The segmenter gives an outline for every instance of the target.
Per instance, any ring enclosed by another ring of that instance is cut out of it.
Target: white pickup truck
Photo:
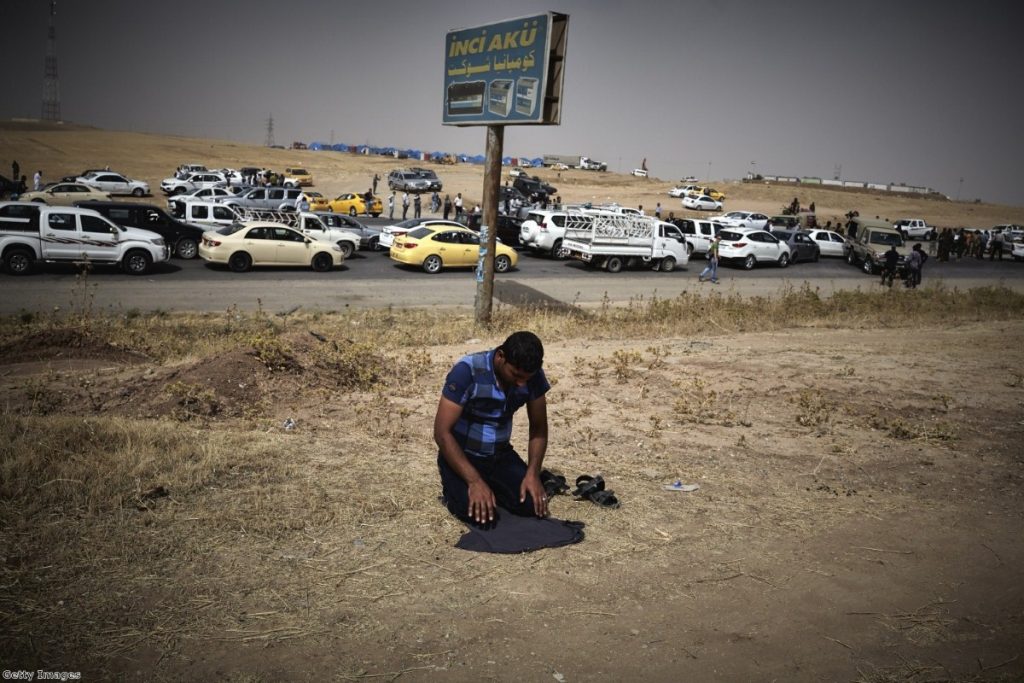
[[[903,234],[905,238],[926,239],[931,234],[933,227],[928,225],[924,219],[899,219],[892,226]]]
[[[53,207],[27,202],[0,202],[0,256],[8,272],[15,275],[30,273],[36,262],[56,263],[60,262],[106,264],[117,264],[129,274],[140,275],[148,273],[154,263],[165,262],[170,258],[170,250],[161,236],[147,230],[116,225],[94,210],[74,207]]]
[[[328,227],[317,215],[311,212],[301,212],[264,210],[256,209],[238,209],[241,219],[246,222],[253,221],[279,223],[299,230],[308,236],[317,240],[335,243],[341,250],[344,259],[348,259],[360,247],[360,236],[350,230]]]
[[[682,232],[674,225],[646,217],[605,213],[573,213],[568,214],[565,226],[565,237],[562,243],[562,252],[570,257],[615,274],[624,267],[643,266],[670,273],[678,264],[686,265],[689,259],[689,250]]]

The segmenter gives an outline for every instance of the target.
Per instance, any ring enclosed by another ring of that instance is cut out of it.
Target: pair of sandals
[[[620,507],[620,503],[612,490],[605,490],[605,482],[600,475],[581,475],[576,480],[576,487],[571,494],[576,500],[589,500],[602,508],[613,509]],[[541,482],[548,498],[561,494],[567,493],[570,488],[565,477],[560,475],[556,475],[547,470],[543,470],[540,476]]]

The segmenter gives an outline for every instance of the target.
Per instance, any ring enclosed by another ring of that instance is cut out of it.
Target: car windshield
[[[424,219],[410,219],[396,224],[395,227],[403,228],[407,229],[411,229],[418,226],[422,223]]]
[[[308,175],[308,171],[302,168],[294,168],[296,169],[292,169],[292,174],[295,175]]]
[[[903,241],[901,237],[898,233],[882,232],[871,232],[868,240],[873,244],[903,246]]]
[[[407,237],[419,239],[419,238],[423,238],[433,234],[434,230],[430,228],[421,227],[413,230],[408,233]]]
[[[230,225],[217,229],[216,232],[223,235],[231,235],[246,227],[244,223],[240,222],[235,222]]]

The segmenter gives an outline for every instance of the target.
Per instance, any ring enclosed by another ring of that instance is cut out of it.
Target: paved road
[[[82,281],[71,266],[45,266],[22,278],[0,273],[0,314],[89,306],[95,309],[224,311],[233,305],[245,310],[285,311],[300,306],[305,309],[340,310],[350,307],[473,306],[477,289],[473,271],[463,270],[432,275],[393,263],[384,252],[359,252],[332,273],[317,273],[307,269],[260,269],[240,275],[198,260],[173,260],[146,277],[130,277],[111,267],[98,267]],[[699,258],[671,273],[637,270],[611,274],[586,268],[581,264],[522,253],[517,270],[496,277],[495,299],[503,304],[542,303],[557,306],[600,304],[606,297],[615,304],[649,297],[670,298],[684,291],[736,292],[744,296],[770,295],[787,286],[800,286],[805,280],[826,295],[838,289],[871,288],[879,281],[838,259],[824,259],[817,263],[796,264],[785,269],[767,266],[750,271],[725,266],[720,269],[722,285],[698,284],[697,275],[706,262]],[[966,260],[956,263],[939,263],[933,257],[925,267],[924,284],[942,279],[948,286],[966,288],[999,283],[1024,292],[1024,263]]]

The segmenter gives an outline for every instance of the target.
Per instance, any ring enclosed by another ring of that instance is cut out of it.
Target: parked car
[[[521,176],[515,179],[512,186],[528,197],[544,197],[557,193],[557,188],[546,183],[536,176],[531,177]]]
[[[201,199],[190,199],[179,202],[175,202],[171,212],[173,218],[186,222],[202,226],[208,230],[211,226],[215,228],[232,224],[240,219],[238,211],[243,210],[220,203]]]
[[[463,227],[429,225],[415,228],[403,235],[396,238],[390,249],[390,258],[399,263],[421,267],[426,273],[435,274],[441,272],[444,268],[457,267],[476,267],[479,256],[479,234]],[[503,273],[514,268],[518,260],[518,255],[513,249],[499,242],[496,246],[494,266],[496,272]]]
[[[288,167],[284,169],[284,179],[283,183],[285,187],[307,187],[313,185],[313,178],[311,173],[303,167]]]
[[[766,230],[769,219],[767,215],[761,213],[745,211],[732,211],[719,216],[714,220],[722,226],[733,227],[750,227],[762,230]]]
[[[347,230],[358,236],[360,241],[358,248],[373,251],[378,250],[381,231],[383,229],[373,226],[367,226],[356,219],[345,214],[340,214],[327,211],[315,211],[315,213],[326,226],[330,228]]]
[[[934,228],[926,223],[926,220],[917,218],[919,219],[899,219],[891,226],[900,231],[903,235],[905,239],[926,239],[931,233]]]
[[[163,192],[169,195],[183,194],[192,190],[210,187],[223,187],[228,184],[224,175],[220,173],[208,172],[199,172],[197,173],[192,173],[182,178],[175,176],[161,181],[161,188]]]
[[[802,261],[818,261],[820,257],[820,248],[816,242],[811,239],[807,231],[793,230],[795,231],[773,231],[771,234],[783,241],[790,247],[790,263],[796,263]]]
[[[830,257],[845,257],[844,246],[846,241],[844,237],[836,232],[825,230],[812,230],[807,232],[811,240],[815,242],[819,247],[821,256]]]
[[[745,269],[751,270],[759,263],[775,263],[780,267],[784,268],[788,266],[790,258],[790,247],[771,233],[760,230],[741,230],[723,229],[719,234],[720,239],[719,248],[719,257],[722,262],[739,261]]]
[[[648,173],[646,169],[633,169],[631,172],[632,175],[636,177],[648,177]]]
[[[388,187],[393,190],[417,193],[429,192],[431,188],[431,180],[420,175],[414,171],[406,169],[398,169],[390,172],[388,178]]]
[[[706,195],[717,201],[724,201],[727,196],[716,189],[704,186],[691,186],[688,191],[688,195]]]
[[[508,176],[512,178],[524,177],[528,177],[528,172],[521,167],[517,166],[511,168],[508,172]]]
[[[563,240],[565,235],[567,212],[559,210],[531,210],[520,227],[519,243],[524,247],[534,251],[546,253],[554,257],[559,257]]]
[[[203,235],[199,250],[200,255],[206,262],[224,264],[236,272],[245,272],[256,266],[308,266],[319,272],[328,272],[343,262],[342,250],[337,244],[313,239],[294,229],[277,223],[261,222],[239,223],[213,231],[208,231]]]
[[[414,218],[396,224],[385,226],[382,230],[380,235],[379,244],[382,249],[390,249],[394,242],[395,238],[399,237],[418,227],[429,227],[437,230],[451,228],[466,228],[463,224],[453,221],[440,219],[426,218]]]
[[[722,202],[714,199],[706,195],[688,195],[682,199],[682,207],[695,210],[720,211],[722,208]]]
[[[329,211],[329,200],[319,192],[308,190],[304,190],[302,194],[305,198],[309,206],[308,210],[314,212]]]
[[[30,201],[49,205],[64,206],[73,206],[76,202],[93,200],[98,201],[109,201],[111,198],[110,194],[84,184],[73,182],[60,182],[52,185],[42,190],[26,192],[19,197],[19,201]]]
[[[120,174],[109,172],[103,172],[84,177],[78,178],[77,181],[113,195],[128,195],[139,197],[150,195],[150,189],[148,183],[130,179]]]
[[[237,193],[223,187],[209,187],[192,190],[184,193],[169,196],[167,201],[169,209],[173,202],[194,199],[198,199],[216,201],[237,196]]]
[[[328,203],[328,210],[337,213],[346,213],[351,216],[354,216],[366,213],[366,202],[364,196],[360,194],[350,193],[344,193]],[[373,196],[369,214],[374,217],[379,217],[383,211],[383,204],[378,196]]]
[[[1012,249],[1011,254],[1012,258],[1016,261],[1024,261],[1024,242],[1016,242],[1012,244]]]
[[[295,210],[297,200],[302,191],[298,188],[274,187],[256,187],[244,191],[240,194],[222,199],[221,203],[227,206],[238,208],[266,209],[279,211],[286,210]]]
[[[497,214],[497,238],[504,244],[514,247],[520,245],[520,240],[521,220],[513,216]],[[466,227],[475,232],[480,232],[482,217],[477,214],[469,213],[465,224]]]
[[[721,231],[722,226],[709,220],[693,219],[673,219],[672,223],[678,227],[683,234],[692,255],[706,255],[713,237]]]
[[[679,198],[685,197],[693,186],[675,186],[668,191],[668,195],[672,197]]]
[[[428,183],[427,191],[441,191],[443,186],[441,181],[433,170],[427,168],[417,167],[412,167],[408,170],[414,173],[420,178],[426,180]]]
[[[112,222],[123,227],[132,227],[150,231],[159,234],[168,246],[171,254],[183,259],[193,259],[198,255],[198,246],[206,229],[177,220],[156,206],[121,202],[90,202],[78,202],[80,207],[94,210]]]

